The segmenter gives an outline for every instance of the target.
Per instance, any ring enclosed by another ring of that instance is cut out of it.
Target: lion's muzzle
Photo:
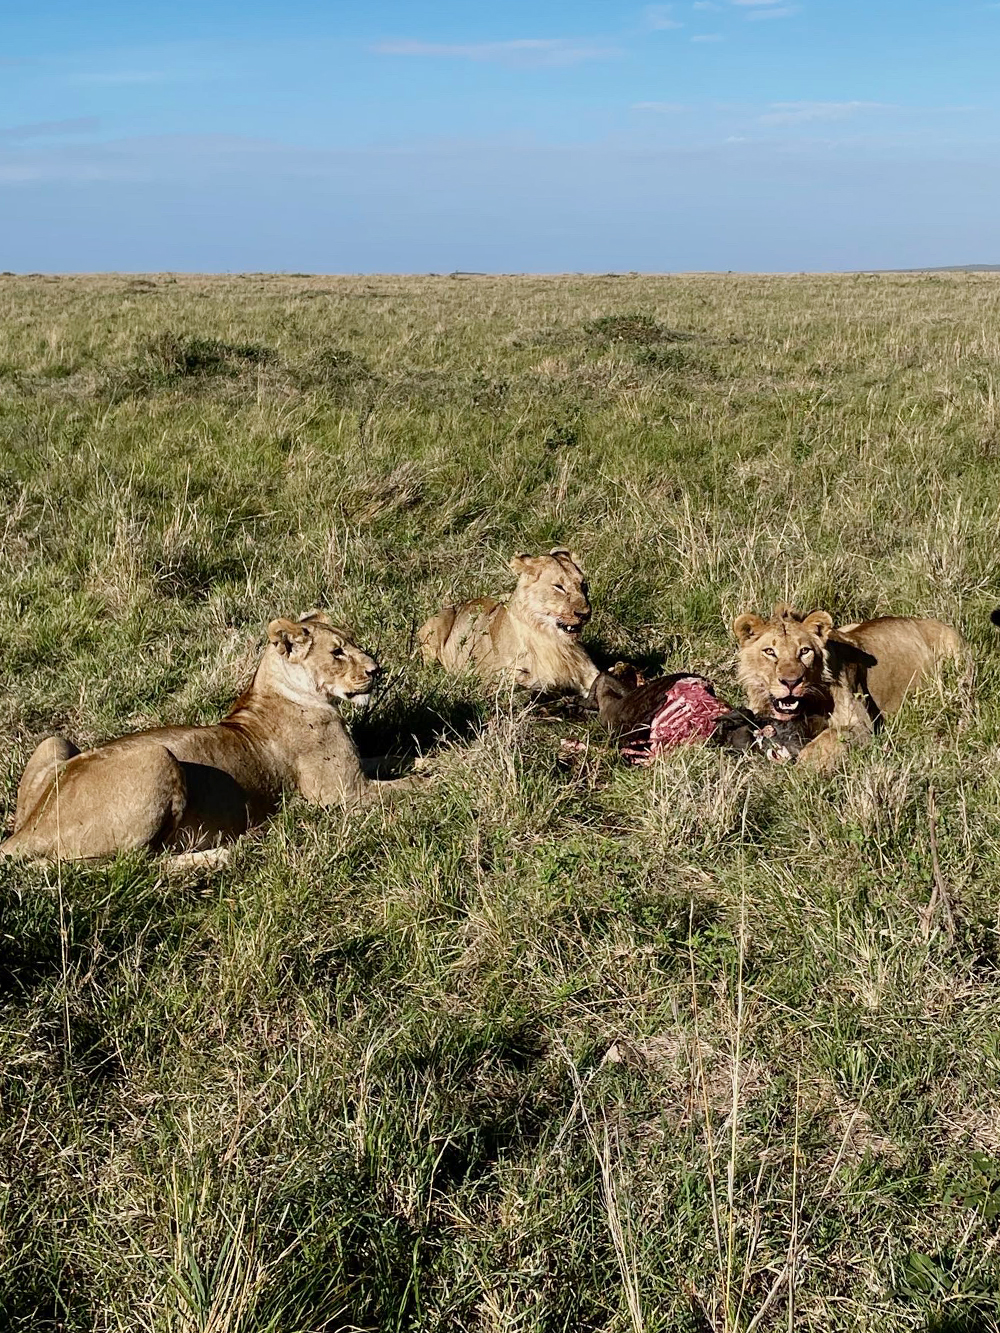
[[[578,636],[591,617],[589,611],[577,613],[572,619],[568,617],[555,617],[556,628],[561,632],[570,636]]]

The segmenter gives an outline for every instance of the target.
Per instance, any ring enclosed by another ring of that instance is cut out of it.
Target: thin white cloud
[[[768,111],[759,117],[760,123],[775,125],[801,123],[813,121],[835,121],[847,119],[862,112],[893,110],[892,104],[862,101],[827,102],[815,101],[771,103]]]
[[[388,40],[375,44],[371,49],[375,54],[393,56],[462,59],[483,62],[496,62],[552,66],[571,65],[586,61],[612,58],[621,54],[620,48],[600,45],[590,42],[565,38],[548,39],[519,39],[504,41],[476,43],[434,43],[413,39]]]
[[[684,25],[672,15],[672,4],[648,4],[643,11],[643,18],[645,27],[652,30],[664,30],[680,28]]]
[[[666,114],[682,112],[688,109],[684,104],[674,103],[659,101],[645,101],[632,104],[631,110],[648,111]]]
[[[691,38],[691,41],[697,43],[712,43],[722,41],[722,36],[719,34],[699,34]]]
[[[791,17],[799,12],[799,5],[786,5],[769,8],[752,10],[746,14],[747,20],[760,20],[779,19]]]

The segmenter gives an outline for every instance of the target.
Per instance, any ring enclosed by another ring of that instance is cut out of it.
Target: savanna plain
[[[810,276],[321,278],[316,276],[0,278],[0,813],[9,829],[20,768],[40,736],[61,729],[82,745],[146,725],[217,720],[250,676],[269,619],[323,605],[388,668],[380,694],[351,725],[362,752],[430,756],[435,778],[407,799],[349,816],[291,801],[218,871],[170,878],[157,858],[0,870],[0,1324],[12,1330],[289,1333],[335,1330],[545,1331],[992,1330],[1000,1327],[1000,790],[1000,634],[988,620],[1000,597],[1000,274]],[[892,611],[940,616],[964,630],[975,666],[924,692],[832,778],[692,747],[630,770],[586,717],[439,672],[410,657],[415,626],[446,598],[509,588],[509,555],[570,545],[589,572],[595,616],[583,639],[600,661],[706,673],[734,703],[732,616],[786,598],[846,621]]]

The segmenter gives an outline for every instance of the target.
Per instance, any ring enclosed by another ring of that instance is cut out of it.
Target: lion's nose
[[[365,670],[367,677],[374,678],[381,674],[382,668],[377,663],[373,663],[366,667]]]
[[[802,675],[800,674],[790,678],[784,676],[780,678],[783,685],[790,690],[801,683],[802,679]]]

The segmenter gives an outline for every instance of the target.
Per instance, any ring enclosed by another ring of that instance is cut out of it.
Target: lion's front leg
[[[815,772],[827,774],[834,772],[842,761],[845,750],[845,742],[839,733],[831,728],[827,728],[800,750],[796,763]]]
[[[366,778],[359,765],[357,773],[335,775],[331,774],[324,780],[314,774],[310,780],[299,784],[300,794],[310,803],[326,808],[339,806],[349,811],[367,808],[385,799],[392,799],[408,791],[414,791],[426,787],[429,778],[416,775],[384,780]]]
[[[295,772],[295,785],[300,795],[309,803],[326,808],[339,806],[348,810],[365,806],[377,799],[372,789],[378,785],[368,778],[362,760],[341,721],[337,719],[329,726],[323,745],[312,752],[300,755]]]
[[[842,761],[848,745],[866,743],[873,735],[873,724],[861,698],[853,695],[836,705],[827,727],[800,751],[797,762],[817,772],[828,773],[835,771]]]
[[[372,802],[384,799],[392,800],[402,795],[428,790],[434,782],[434,775],[429,770],[397,778],[373,781],[368,783],[367,799]]]

